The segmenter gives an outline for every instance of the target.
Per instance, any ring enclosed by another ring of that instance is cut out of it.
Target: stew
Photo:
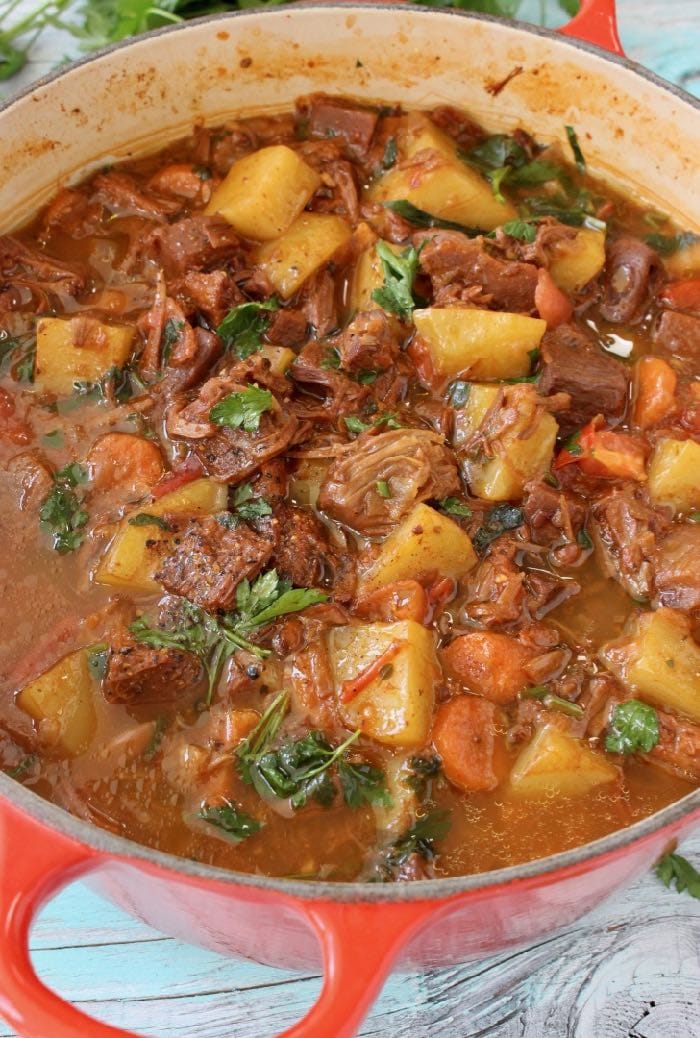
[[[425,114],[313,94],[287,113],[203,128],[154,156],[103,169],[76,187],[64,187],[28,228],[0,239],[0,499],[3,517],[0,767],[83,820],[156,848],[230,869],[312,879],[392,881],[477,872],[562,851],[630,824],[693,790],[700,778],[700,240],[588,175],[583,128],[567,128],[570,150],[539,143],[524,130],[490,136],[462,112],[443,106]]]

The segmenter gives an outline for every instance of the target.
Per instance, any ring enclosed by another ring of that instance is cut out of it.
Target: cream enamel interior
[[[519,124],[535,132],[539,140],[565,140],[564,124],[575,125],[591,169],[673,215],[686,228],[700,230],[700,194],[697,183],[700,166],[700,111],[693,102],[639,75],[631,68],[563,39],[502,22],[419,8],[342,6],[277,8],[222,16],[143,38],[73,67],[10,104],[0,114],[0,232],[19,227],[65,183],[108,161],[151,152],[185,133],[197,119],[214,125],[235,117],[287,108],[296,96],[317,89],[367,100],[398,101],[417,109],[447,102],[465,108],[492,130],[511,130]],[[512,76],[498,93],[492,89]]]

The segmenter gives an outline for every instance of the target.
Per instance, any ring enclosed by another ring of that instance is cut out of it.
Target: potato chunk
[[[691,440],[682,441],[671,439],[663,439],[657,445],[651,460],[649,470],[649,491],[654,503],[671,506],[677,511],[683,512],[700,508],[700,445]]]
[[[479,430],[485,417],[500,393],[504,393],[504,403],[519,409],[520,418],[509,425],[501,435],[489,445],[493,456],[485,459],[480,455],[465,458],[463,466],[472,494],[488,501],[522,500],[525,483],[545,473],[550,468],[558,426],[552,415],[543,411],[532,421],[528,408],[526,413],[518,407],[526,402],[526,396],[531,387],[519,386],[502,387],[473,383],[470,388],[465,407],[455,413],[454,445],[458,448]]]
[[[70,395],[76,381],[96,383],[114,367],[122,367],[131,355],[134,336],[134,327],[122,325],[109,325],[93,318],[82,315],[74,318],[59,318],[45,317],[38,320],[36,331],[36,359],[35,382],[38,387],[60,395]]]
[[[692,637],[689,620],[682,612],[668,608],[660,608],[653,612],[646,612],[637,619],[633,632],[606,645],[600,655],[614,672],[645,700],[683,714],[700,723],[700,647]]]
[[[330,633],[330,649],[341,716],[345,724],[384,744],[402,747],[423,745],[429,736],[434,702],[434,686],[438,673],[433,634],[417,622],[409,620],[390,624],[375,624],[337,628]],[[385,653],[387,661],[361,690],[347,701],[343,701],[344,689],[376,663]]]
[[[88,667],[89,650],[85,647],[62,658],[47,671],[24,687],[16,698],[17,706],[30,715],[36,723],[39,736],[43,744],[61,756],[75,756],[86,748],[94,730],[96,721],[93,699],[93,680]]]
[[[156,593],[161,589],[154,576],[163,557],[170,552],[176,534],[157,525],[131,525],[128,520],[137,514],[145,514],[161,517],[169,515],[193,516],[214,514],[226,508],[228,491],[225,485],[203,478],[184,485],[150,504],[141,505],[121,521],[117,531],[95,573],[95,580],[100,583],[146,593]]]
[[[285,299],[289,299],[315,271],[331,259],[333,255],[351,236],[350,226],[339,216],[315,213],[305,213],[297,219],[285,233],[275,241],[263,244],[257,250],[256,261],[261,267],[280,296]]]
[[[447,379],[460,374],[479,379],[502,379],[523,376],[529,374],[531,363],[530,352],[538,348],[546,327],[545,321],[518,314],[459,308],[430,309],[414,311],[414,321],[417,331],[428,346],[435,371]]]
[[[575,237],[557,242],[553,249],[548,270],[557,286],[566,292],[576,292],[590,282],[602,269],[605,262],[605,232],[581,227],[576,233]]]
[[[383,266],[375,245],[361,253],[355,267],[351,281],[348,302],[351,313],[375,309],[379,306],[372,298],[373,292],[382,287],[384,283]],[[396,254],[402,252],[401,248],[388,242],[383,242],[384,246]]]
[[[275,375],[284,375],[296,358],[296,355],[292,349],[283,346],[263,345],[257,354],[264,359],[269,360],[271,373]]]
[[[366,194],[370,201],[382,202],[403,199],[435,216],[489,231],[518,215],[511,203],[501,203],[495,198],[490,184],[479,173],[457,158],[457,145],[422,113],[412,113],[398,126],[397,143],[401,162],[373,183]]]
[[[366,595],[388,583],[409,578],[416,578],[433,573],[458,580],[472,569],[477,560],[470,538],[452,519],[421,503],[416,506],[406,518],[386,539],[378,556],[360,580],[360,595]]]
[[[510,779],[510,790],[519,796],[538,798],[554,793],[565,796],[578,796],[586,794],[596,787],[617,780],[620,770],[600,754],[593,751],[582,741],[572,737],[553,725],[545,725],[536,732],[532,740],[519,755],[511,772]]]
[[[238,160],[232,167],[224,180],[214,192],[204,212],[209,215],[218,213],[231,224],[239,234],[257,241],[267,241],[278,237],[286,232],[302,211],[321,183],[320,175],[294,151],[285,145],[273,145],[259,150]]]

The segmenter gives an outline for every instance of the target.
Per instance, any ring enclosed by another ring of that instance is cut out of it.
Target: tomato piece
[[[658,292],[658,300],[676,309],[685,310],[700,310],[700,277],[676,281],[667,284]]]
[[[548,271],[542,267],[539,271],[534,297],[535,305],[541,318],[546,321],[548,329],[553,329],[570,320],[573,313],[573,305],[567,296],[556,284]]]
[[[632,479],[643,482],[646,478],[645,464],[647,451],[646,445],[639,439],[627,433],[618,433],[602,427],[605,418],[599,414],[568,441],[555,460],[554,468],[559,469],[567,465],[577,463],[584,474],[604,478]]]
[[[646,357],[637,362],[635,374],[635,396],[633,414],[634,424],[642,429],[649,429],[663,419],[674,409],[677,384],[677,376],[669,364],[661,358]]]
[[[197,457],[189,456],[178,470],[167,474],[152,488],[151,492],[155,500],[198,478],[204,474],[201,463]]]

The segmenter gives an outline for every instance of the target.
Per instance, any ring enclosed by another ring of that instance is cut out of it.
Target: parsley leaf
[[[29,754],[24,757],[16,766],[5,770],[5,774],[12,779],[18,780],[22,778],[32,769],[39,759],[37,754]]]
[[[233,516],[226,512],[225,517],[232,520],[230,524],[226,522],[222,524],[235,526],[237,522],[267,516],[272,514],[272,509],[269,503],[262,498],[254,498],[251,482],[245,482],[235,488],[233,500]],[[220,520],[224,519],[223,515]]]
[[[455,497],[447,497],[437,501],[437,505],[443,512],[460,517],[467,518],[472,517],[472,510],[465,504]]]
[[[88,469],[76,462],[71,462],[53,475],[54,486],[44,499],[39,511],[40,527],[51,535],[53,548],[60,554],[66,554],[75,550],[81,545],[85,537],[84,528],[88,520],[88,514],[74,488],[88,481]]]
[[[246,632],[263,625],[280,616],[300,611],[310,606],[327,600],[327,594],[316,589],[302,588],[292,588],[290,581],[279,579],[276,569],[272,569],[258,577],[252,585],[247,579],[240,582],[235,593],[238,610],[235,614],[226,614],[226,624]]]
[[[346,416],[343,420],[348,431],[358,435],[372,427],[371,424],[366,423],[357,416]]]
[[[420,796],[424,797],[428,790],[429,783],[440,773],[442,766],[442,759],[437,755],[430,757],[412,757],[409,762],[411,773],[406,780],[406,784]]]
[[[506,183],[516,186],[545,183],[560,178],[562,171],[559,166],[546,160],[536,159],[530,160],[525,150],[514,138],[507,135],[499,134],[490,137],[467,153],[460,156],[470,165],[479,170],[491,184],[493,194],[498,201],[505,202],[501,188]]]
[[[419,227],[453,230],[463,233],[470,237],[476,237],[483,233],[481,229],[473,227],[469,227],[450,220],[445,220],[415,206],[406,199],[383,202],[384,207],[389,209],[413,225]]]
[[[211,408],[209,415],[211,421],[216,425],[234,428],[240,428],[249,433],[258,431],[262,414],[267,411],[272,409],[274,405],[274,398],[272,393],[254,384],[242,391],[229,394],[218,403]]]
[[[700,899],[700,873],[686,858],[676,853],[669,853],[658,862],[655,869],[656,874],[663,884],[670,889],[674,883],[676,890],[679,894],[687,890],[692,897]]]
[[[338,774],[345,803],[352,808],[359,808],[364,803],[388,807],[392,806],[392,800],[385,783],[385,777],[382,770],[365,762],[351,763],[344,759],[340,759],[338,763]]]
[[[518,240],[530,243],[534,242],[537,235],[537,229],[535,224],[531,221],[520,219],[515,219],[505,223],[502,227],[503,231],[510,236]]]
[[[226,803],[216,806],[204,804],[195,817],[217,828],[229,841],[237,843],[258,832],[262,827],[262,823],[243,812],[237,805],[227,801]]]
[[[223,342],[226,350],[232,350],[241,359],[245,359],[258,350],[262,344],[261,338],[267,328],[269,321],[269,312],[279,310],[278,300],[274,297],[263,302],[246,302],[235,307],[228,312],[216,330]]]
[[[341,364],[341,357],[339,351],[334,347],[330,347],[326,349],[324,357],[321,360],[319,366],[323,369],[327,370],[332,369],[336,370],[340,368]]]
[[[649,752],[656,746],[659,740],[659,729],[657,713],[652,707],[636,699],[632,699],[616,706],[611,718],[605,743],[605,749],[612,753],[630,754],[638,751]]]
[[[507,504],[502,504],[491,509],[485,517],[483,525],[478,529],[473,539],[473,544],[477,554],[483,554],[492,541],[502,535],[505,531],[515,529],[524,523],[524,514],[521,508]]]
[[[185,324],[184,320],[178,320],[175,318],[169,318],[164,325],[161,340],[161,367],[165,368],[169,363],[173,347],[180,337]]]
[[[384,309],[399,316],[403,320],[409,319],[416,305],[412,294],[413,284],[418,270],[420,250],[411,246],[396,255],[385,242],[379,240],[375,248],[381,261],[384,280],[383,286],[372,291],[372,300]]]
[[[175,528],[162,517],[143,512],[133,516],[128,519],[128,525],[140,527],[152,525],[166,531],[173,531]]]
[[[395,165],[398,155],[396,137],[392,136],[387,139],[382,160],[382,169],[387,170],[391,168]]]
[[[406,861],[412,854],[417,854],[425,860],[430,862],[436,856],[435,841],[442,839],[446,836],[451,826],[450,812],[446,810],[435,810],[420,818],[400,837],[392,844],[387,857],[388,865],[399,865]]]
[[[62,449],[64,445],[64,436],[63,431],[59,429],[55,429],[41,436],[42,444],[51,449]]]
[[[577,136],[574,126],[566,125],[565,128],[568,140],[571,147],[578,172],[583,176],[586,172],[586,163]]]

